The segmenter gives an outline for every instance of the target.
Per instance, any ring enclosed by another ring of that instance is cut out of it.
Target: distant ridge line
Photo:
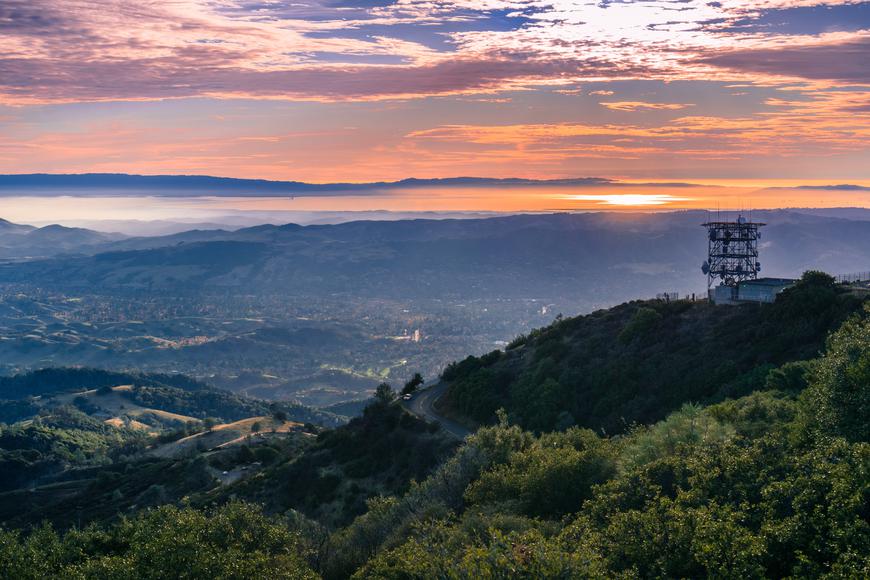
[[[255,195],[260,196],[283,195],[337,195],[345,193],[372,194],[385,190],[432,187],[585,187],[604,186],[689,187],[693,185],[688,183],[655,183],[643,184],[627,183],[606,178],[586,177],[542,180],[519,178],[456,177],[427,179],[409,178],[396,181],[383,181],[363,183],[340,182],[336,183],[309,183],[298,181],[279,181],[260,179],[247,179],[198,175],[141,175],[118,173],[57,174],[42,173],[0,175],[0,196],[7,190],[34,190],[27,193],[42,194],[60,189],[81,190],[122,190],[128,192],[159,192],[165,195],[227,195],[231,193],[238,196]],[[83,191],[75,191],[81,196]]]

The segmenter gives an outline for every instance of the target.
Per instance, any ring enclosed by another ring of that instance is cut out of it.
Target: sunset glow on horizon
[[[25,194],[0,196],[0,216],[15,222],[38,224],[60,223],[68,225],[90,220],[182,220],[207,221],[233,215],[257,216],[256,221],[263,223],[281,223],[298,222],[301,215],[313,212],[347,212],[349,219],[354,212],[391,212],[399,216],[409,213],[422,216],[429,212],[494,212],[499,213],[542,212],[586,212],[590,211],[647,212],[691,210],[734,212],[783,208],[819,208],[870,207],[870,187],[843,190],[829,189],[789,189],[748,187],[704,186],[681,187],[666,191],[641,185],[633,186],[576,188],[576,194],[563,188],[421,188],[359,194],[255,197],[207,196],[186,197],[103,195],[30,196]]]
[[[725,1],[450,0],[436,3],[411,0],[315,0],[305,3],[241,0],[185,0],[139,4],[111,1],[10,0],[0,4],[0,173],[118,173],[211,175],[323,183],[388,181],[462,176],[543,179],[598,177],[622,181],[619,190],[465,192],[440,190],[405,192],[403,196],[296,200],[296,206],[379,207],[511,211],[548,209],[707,208],[722,203],[760,207],[870,205],[870,2],[797,0]],[[858,188],[831,189],[844,183]]]

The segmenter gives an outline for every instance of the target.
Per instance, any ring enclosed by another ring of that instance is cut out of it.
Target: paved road
[[[463,439],[472,432],[462,425],[448,418],[441,416],[434,407],[435,402],[444,395],[447,389],[447,383],[439,383],[432,386],[418,391],[410,401],[403,401],[404,407],[412,413],[429,421],[438,422],[445,431],[460,439]]]

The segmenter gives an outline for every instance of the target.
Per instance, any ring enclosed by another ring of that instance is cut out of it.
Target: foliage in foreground
[[[555,577],[692,577],[758,578],[799,577],[866,577],[870,569],[870,525],[867,506],[870,495],[870,446],[829,437],[806,444],[793,443],[792,422],[780,422],[784,403],[793,416],[796,404],[768,392],[724,404],[729,408],[701,411],[691,406],[671,416],[667,422],[622,438],[583,444],[588,459],[580,460],[572,450],[584,435],[573,429],[561,435],[547,435],[509,450],[507,461],[483,468],[480,476],[465,488],[460,508],[424,500],[396,517],[408,539],[390,531],[355,576],[362,578],[499,577],[522,578]],[[744,434],[757,428],[755,420],[763,414],[772,427],[755,439]],[[713,415],[750,416],[730,424],[714,419]],[[528,502],[529,493],[544,493],[543,501]],[[504,425],[484,429],[504,432]],[[352,527],[370,524],[360,519]],[[400,512],[401,501],[390,508]]]
[[[870,320],[867,312],[848,322],[829,339],[826,355],[811,364],[791,365],[773,371],[761,386],[810,384],[802,394],[769,390],[706,407],[687,405],[663,421],[607,440],[577,428],[535,437],[507,424],[503,413],[499,425],[479,430],[441,471],[399,500],[380,504],[337,537],[344,557],[366,537],[368,552],[358,552],[356,561],[325,572],[337,578],[356,568],[358,578],[564,577],[693,577],[758,578],[801,577],[863,578],[870,576],[870,443],[866,429],[866,402],[870,388],[869,342]]]
[[[80,531],[72,530],[61,537],[49,527],[41,527],[24,539],[18,532],[0,532],[0,577],[21,579],[62,578],[95,578],[116,579],[139,578],[223,578],[227,579],[272,578],[302,579],[316,577],[302,557],[299,538],[284,526],[266,517],[256,508],[246,504],[231,503],[209,514],[189,508],[162,507],[122,521],[108,528],[90,527]]]

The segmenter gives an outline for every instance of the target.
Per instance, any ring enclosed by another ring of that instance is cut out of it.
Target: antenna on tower
[[[708,221],[702,225],[708,230],[708,258],[703,263],[701,269],[708,278],[708,289],[712,288],[716,280],[721,280],[722,285],[734,287],[741,281],[757,279],[758,274],[761,270],[757,245],[760,238],[759,228],[767,224],[749,221],[740,213],[735,221],[726,221],[717,216],[717,221]]]

